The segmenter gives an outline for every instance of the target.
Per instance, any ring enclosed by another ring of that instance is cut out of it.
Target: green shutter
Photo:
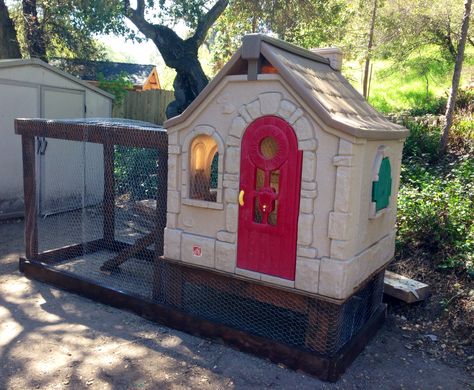
[[[374,181],[372,185],[372,201],[376,203],[376,212],[388,207],[390,199],[391,193],[392,182],[391,171],[391,167],[390,162],[388,157],[382,158],[382,160],[378,174],[378,181]]]

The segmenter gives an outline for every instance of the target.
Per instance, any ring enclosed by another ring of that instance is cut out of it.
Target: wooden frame
[[[91,253],[101,249],[119,251],[118,255],[104,263],[102,271],[111,272],[133,256],[149,260],[153,259],[155,253],[146,248],[154,243],[157,248],[163,248],[164,230],[166,226],[167,160],[168,139],[166,131],[159,127],[150,125],[150,128],[119,121],[115,122],[104,120],[103,124],[96,120],[90,121],[86,119],[82,121],[30,119],[16,119],[15,124],[15,132],[22,136],[23,176],[24,184],[25,214],[25,250],[27,259],[33,259],[49,264],[71,259],[85,253]],[[75,244],[41,253],[38,252],[37,205],[36,192],[36,160],[35,137],[57,138],[66,140],[99,143],[103,143],[104,173],[104,179],[103,208],[104,212],[103,225],[103,238],[98,240]],[[133,147],[151,148],[158,151],[158,160],[157,185],[161,202],[157,201],[155,226],[152,233],[140,239],[134,244],[128,244],[115,240],[115,219],[114,210],[115,206],[114,155],[114,145]],[[162,249],[158,249],[158,255],[162,255]]]
[[[250,353],[283,365],[294,370],[301,370],[317,377],[322,380],[336,382],[373,337],[383,324],[386,313],[386,305],[381,304],[375,313],[339,352],[331,357],[326,357],[272,340],[258,336],[224,325],[194,316],[177,309],[154,302],[145,298],[104,286],[95,281],[75,275],[66,271],[56,269],[50,265],[37,261],[20,258],[20,271],[28,277],[118,308],[129,310],[145,318],[187,333],[225,344],[240,351]]]

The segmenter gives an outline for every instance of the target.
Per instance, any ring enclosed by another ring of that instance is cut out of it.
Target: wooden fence
[[[174,100],[174,92],[165,90],[151,90],[147,91],[128,91],[123,100],[120,104],[114,104],[112,116],[116,118],[124,118],[145,121],[160,125],[166,120],[166,108],[170,102]]]

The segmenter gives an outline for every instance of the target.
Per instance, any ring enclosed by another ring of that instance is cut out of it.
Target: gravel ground
[[[420,351],[407,348],[407,336],[396,318],[390,314],[381,331],[336,384],[325,383],[302,373],[292,371],[253,356],[153,323],[127,312],[115,309],[26,278],[18,272],[18,258],[23,252],[23,224],[21,220],[0,224],[0,389],[186,389],[190,388],[209,389],[260,389],[264,388],[291,389],[465,389],[474,388],[474,378],[460,368],[458,362],[443,362]]]

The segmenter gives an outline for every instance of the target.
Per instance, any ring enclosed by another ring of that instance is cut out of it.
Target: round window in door
[[[297,138],[293,129],[286,121],[274,116],[266,116],[255,120],[246,130],[242,139],[240,173],[239,217],[237,255],[237,267],[287,279],[294,280],[296,259],[297,225],[299,210],[302,152],[298,150]]]

